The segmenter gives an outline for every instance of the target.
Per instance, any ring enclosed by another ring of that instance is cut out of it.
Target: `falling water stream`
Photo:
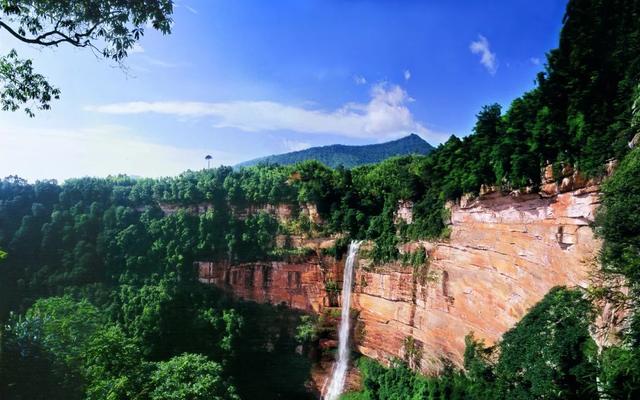
[[[348,251],[348,256],[346,260],[343,277],[342,298],[341,319],[339,327],[338,359],[333,371],[330,383],[325,396],[325,400],[337,400],[342,392],[344,387],[348,367],[350,352],[349,342],[350,322],[350,309],[353,273],[356,256],[361,243],[360,241],[354,241],[350,243]]]

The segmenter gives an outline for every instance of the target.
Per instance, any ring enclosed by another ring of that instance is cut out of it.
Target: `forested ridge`
[[[607,159],[619,159],[619,168],[603,186],[603,204],[594,229],[605,240],[600,262],[604,275],[626,277],[632,312],[638,295],[640,263],[640,150],[627,145],[638,131],[638,100],[640,79],[640,1],[571,0],[568,5],[558,48],[549,52],[545,70],[538,75],[536,87],[513,102],[504,113],[498,105],[488,105],[479,112],[473,133],[463,138],[453,137],[426,156],[405,156],[354,168],[330,168],[314,160],[286,166],[266,165],[234,170],[230,167],[185,172],[176,178],[136,179],[124,176],[29,183],[15,176],[0,181],[0,319],[3,324],[0,351],[0,397],[10,399],[203,399],[252,398],[256,392],[275,399],[280,389],[290,398],[300,398],[305,376],[298,375],[306,366],[303,356],[264,365],[261,375],[291,373],[251,387],[246,364],[275,357],[278,347],[295,340],[277,331],[276,351],[268,353],[247,345],[268,334],[258,324],[260,318],[280,318],[285,325],[295,324],[298,317],[227,301],[222,295],[197,282],[192,261],[203,259],[237,262],[286,258],[297,254],[298,249],[276,248],[275,235],[343,235],[342,246],[351,238],[373,240],[372,258],[379,263],[397,259],[399,242],[422,238],[439,239],[447,236],[445,203],[468,193],[477,193],[483,183],[505,191],[538,188],[542,168],[551,162],[558,172],[567,163],[591,177],[601,176]],[[591,299],[620,293],[592,293],[556,288],[495,346],[489,348],[469,335],[464,372],[448,367],[440,377],[420,377],[399,360],[393,368],[384,368],[367,360],[360,361],[364,377],[364,390],[345,397],[372,399],[427,399],[637,398],[640,387],[640,326],[634,312],[619,346],[598,350],[587,331],[595,315]],[[266,211],[243,215],[242,210],[268,204],[291,204],[297,212],[292,221],[283,224]],[[414,202],[414,222],[409,225],[394,222],[394,213],[400,199]],[[324,223],[315,225],[302,210],[307,203],[315,205]],[[178,206],[178,212],[165,214],[161,206]],[[195,206],[206,205],[206,212],[193,212]]]
[[[261,164],[275,164],[286,165],[309,160],[317,160],[330,167],[342,166],[348,168],[379,162],[390,157],[414,154],[425,155],[433,150],[432,146],[416,134],[411,134],[405,137],[392,141],[376,144],[358,146],[338,145],[320,146],[282,154],[268,156],[240,163],[235,167],[243,167]]]

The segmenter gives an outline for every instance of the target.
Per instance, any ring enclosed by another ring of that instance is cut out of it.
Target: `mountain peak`
[[[414,132],[404,137],[383,143],[357,146],[337,144],[310,148],[304,150],[258,158],[237,164],[236,167],[245,167],[260,164],[278,164],[285,165],[307,160],[316,160],[334,168],[340,165],[350,168],[360,165],[379,162],[389,157],[413,154],[426,155],[434,149],[431,145]]]

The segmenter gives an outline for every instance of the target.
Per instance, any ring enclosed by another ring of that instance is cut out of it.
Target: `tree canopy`
[[[140,0],[136,1],[122,0],[2,0],[0,4],[0,32],[20,42],[35,46],[54,47],[65,45],[92,50],[96,55],[119,63],[126,57],[135,44],[142,36],[147,24],[166,35],[171,32],[173,0]],[[35,71],[31,60],[20,58],[15,50],[11,50],[8,55],[0,57],[0,103],[3,110],[17,111],[21,106],[29,116],[35,116],[35,110],[49,110],[51,100],[59,98],[60,89],[50,85],[45,77]]]

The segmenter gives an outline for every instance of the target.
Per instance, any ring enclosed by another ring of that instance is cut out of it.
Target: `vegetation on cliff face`
[[[605,278],[624,278],[623,284],[627,287],[628,293],[613,285],[610,289],[614,293],[604,293],[605,297],[619,301],[627,301],[629,316],[628,328],[624,331],[621,345],[605,349],[602,356],[603,389],[614,398],[635,398],[640,396],[640,320],[638,298],[640,294],[640,148],[636,148],[623,159],[615,173],[603,186],[603,202],[596,219],[597,225],[596,231],[604,240],[600,261]]]

